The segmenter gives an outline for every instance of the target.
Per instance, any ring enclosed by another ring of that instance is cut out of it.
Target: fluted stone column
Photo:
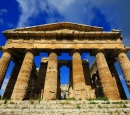
[[[21,67],[22,61],[21,59],[17,59],[16,61],[15,59],[15,64],[11,74],[8,80],[8,82],[4,91],[2,98],[5,98],[10,99],[15,85],[19,72]]]
[[[33,99],[32,96],[33,85],[33,81],[34,79],[32,75],[34,74],[32,73],[30,78],[28,82],[28,86],[26,90],[26,93],[24,99],[25,100]]]
[[[95,86],[95,91],[96,97],[103,97],[104,95],[101,83],[101,78],[100,80],[99,76],[97,71],[94,75],[96,79],[96,85],[95,83],[96,88]]]
[[[31,52],[27,52],[25,56],[20,70],[16,83],[12,94],[11,99],[16,100],[23,100],[25,97],[27,92],[29,80],[30,80],[32,70],[33,66],[33,61],[34,57],[32,53]]]
[[[120,97],[118,91],[116,90],[116,86],[112,77],[111,73],[109,69],[105,58],[103,53],[102,52],[98,52],[100,53],[97,53],[96,58],[96,62],[98,70],[99,75],[101,82],[103,90],[104,96],[111,100],[120,100]]]
[[[117,85],[117,89],[120,95],[121,99],[127,99],[127,96],[126,95],[123,87],[120,79],[116,69],[113,62],[109,61],[108,64],[108,65],[110,69],[111,73],[116,85]]]
[[[87,63],[83,64],[83,67],[85,79],[86,85],[91,86],[91,78],[90,74],[89,65],[90,64]],[[87,62],[87,60],[82,60],[85,61]]]
[[[11,54],[8,52],[4,52],[0,60],[0,88],[1,88],[5,75],[8,68],[8,66],[10,62],[11,58]]]
[[[61,96],[61,94],[60,81],[60,69],[62,67],[58,65],[58,76],[57,89],[57,98],[59,99],[63,98]]]
[[[86,88],[84,75],[82,63],[80,53],[78,52],[74,52],[72,58],[72,65],[73,63],[72,67],[73,73],[72,77],[73,81],[73,85],[74,97],[77,99],[84,99],[82,100],[86,99]]]
[[[118,59],[119,63],[122,71],[127,84],[129,90],[130,92],[130,62],[127,56],[124,52],[120,53],[119,52]]]
[[[90,72],[89,68],[89,64],[87,60],[83,60],[83,69],[85,78],[86,88],[86,97],[87,99],[94,98],[95,98],[95,91],[96,90],[92,89],[91,84],[92,86]]]
[[[73,85],[72,72],[72,67],[70,67],[70,71],[69,72],[70,75],[69,79],[69,83],[68,96],[70,98],[74,97],[73,92]]]
[[[38,98],[42,98],[44,97],[40,95],[44,95],[42,93],[44,89],[45,82],[45,78],[47,69],[47,65],[48,61],[45,57],[45,60],[43,57],[42,59],[39,71],[39,75],[37,83],[37,92],[36,90]]]
[[[49,55],[49,58],[47,70],[45,80],[44,91],[43,96],[43,100],[51,100],[59,98],[57,96],[58,88],[57,84],[58,80],[58,69],[57,71],[58,67],[57,58],[57,54],[55,52],[51,52]]]

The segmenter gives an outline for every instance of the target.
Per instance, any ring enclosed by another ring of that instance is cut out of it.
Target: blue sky
[[[43,24],[57,22],[66,21],[76,23],[80,23],[95,26],[99,26],[104,28],[104,31],[111,31],[111,29],[117,29],[122,31],[123,39],[123,41],[126,46],[130,46],[130,42],[129,38],[130,34],[130,1],[128,0],[107,0],[109,1],[103,0],[52,0],[0,0],[0,46],[1,46],[5,45],[6,39],[2,34],[2,31],[13,28],[30,26]],[[61,83],[65,84],[66,83],[68,82],[68,78],[67,71],[62,71],[67,67],[65,67],[61,69]],[[128,98],[130,98],[130,96],[124,82],[123,76],[118,63],[115,64],[121,79],[126,91]],[[6,75],[5,81],[1,90],[1,94],[2,93],[9,76],[11,71],[13,67],[12,61]],[[38,68],[40,64],[41,57],[46,56],[48,55],[44,53],[41,53],[40,56],[35,56],[35,61]],[[87,54],[83,54],[81,59],[88,59],[90,63],[91,64],[94,58],[89,56],[91,55]],[[72,58],[67,55],[69,54],[63,54],[63,56],[58,58],[61,59],[70,59]],[[130,60],[130,54],[128,51],[128,56]],[[2,54],[2,52],[1,51],[0,54],[0,58]]]

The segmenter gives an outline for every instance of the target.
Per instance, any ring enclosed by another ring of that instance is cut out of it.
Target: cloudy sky
[[[104,28],[104,31],[109,31],[112,29],[117,29],[122,31],[123,39],[123,41],[126,46],[130,46],[130,42],[129,38],[130,34],[130,0],[78,0],[1,0],[0,3],[0,46],[4,45],[6,41],[6,38],[2,35],[2,31],[13,28],[30,26],[43,24],[57,22],[66,21],[76,23],[80,23],[95,26],[99,26]],[[123,86],[125,84],[122,77],[122,74],[118,65],[118,63],[116,63],[116,67],[118,70],[119,75],[120,75],[123,82]],[[10,68],[7,72],[6,78],[8,78],[11,71],[11,69]],[[128,97],[130,98],[129,94],[128,93],[127,88],[125,88]],[[37,57],[36,56],[35,60],[41,59]],[[14,63],[11,63],[10,67],[12,67]],[[130,59],[130,55],[128,52],[128,56]],[[0,57],[2,53],[0,51]],[[88,58],[90,57],[88,56],[84,56]],[[5,82],[3,87],[4,89],[5,84]],[[93,60],[89,59],[91,63],[91,61]],[[5,79],[6,83],[7,79]],[[2,88],[1,93],[3,90]]]

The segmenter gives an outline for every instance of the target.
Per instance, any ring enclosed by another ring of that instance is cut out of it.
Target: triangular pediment
[[[87,25],[80,24],[67,22],[61,22],[57,23],[53,23],[40,25],[27,27],[21,28],[19,28],[8,30],[5,31],[52,31],[61,32],[65,32],[76,31],[74,32],[78,31],[76,32],[83,31],[87,32],[92,31],[101,31],[104,29],[101,27],[99,27]]]

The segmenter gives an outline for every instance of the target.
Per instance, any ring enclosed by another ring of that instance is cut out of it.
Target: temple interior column
[[[126,83],[128,87],[128,88],[130,92],[130,62],[127,56],[124,52],[120,53],[119,52],[118,59],[119,63],[123,74],[126,81]]]
[[[45,78],[47,69],[48,62],[48,58],[44,58],[46,57],[42,58],[39,71],[39,75],[37,83],[37,92],[36,90],[37,94],[37,98],[39,98],[43,99],[43,94],[45,82]]]
[[[103,97],[104,95],[103,90],[101,84],[101,80],[98,74],[98,72],[97,72],[93,75],[95,78],[95,91],[96,97]]]
[[[72,77],[73,79],[73,86],[74,96],[77,100],[78,99],[86,100],[86,88],[84,75],[82,63],[80,53],[78,52],[74,52],[72,58],[72,67],[73,73]]]
[[[60,80],[60,71],[61,65],[58,64],[58,76],[57,89],[57,98],[60,99],[61,99],[61,92],[60,83],[61,85]]]
[[[89,69],[90,71],[91,79],[92,85],[92,89],[95,89],[95,93],[96,97],[103,97],[104,96],[103,91],[101,84],[101,82],[98,72],[97,67],[96,60],[94,60]]]
[[[21,59],[15,59],[14,62],[15,64],[11,74],[8,80],[8,82],[4,91],[2,98],[10,99],[15,85],[17,79],[21,66],[23,60]]]
[[[57,97],[58,89],[57,83],[58,81],[58,69],[57,71],[58,67],[57,54],[55,52],[51,52],[49,55],[49,59],[47,69],[45,80],[44,91],[43,96],[43,100],[51,100],[59,98]]]
[[[96,58],[96,62],[99,75],[101,82],[101,83],[103,90],[104,96],[111,100],[119,100],[121,99],[119,94],[116,88],[116,86],[113,79],[110,71],[107,64],[104,54],[102,52],[98,52],[100,53],[97,53]]]
[[[11,59],[11,54],[8,52],[4,52],[0,60],[0,89],[2,86],[2,84],[7,70]]]
[[[95,91],[96,90],[92,89],[91,84],[92,86],[90,72],[89,68],[89,64],[87,60],[83,60],[82,62],[83,64],[83,68],[85,80],[86,86],[86,93],[87,99],[94,98],[95,98]]]
[[[69,99],[70,98],[74,97],[73,92],[73,85],[72,72],[72,67],[70,65],[70,70],[69,75],[70,75],[69,79],[69,83],[68,94]]]
[[[23,100],[25,98],[29,84],[29,81],[30,79],[33,66],[34,61],[33,63],[33,61],[34,57],[32,53],[31,52],[27,52],[25,56],[20,70],[16,83],[12,94],[11,99],[16,100]]]
[[[120,79],[116,69],[113,62],[111,60],[106,62],[108,62],[108,65],[111,72],[113,78],[117,87],[117,89],[120,95],[121,99],[127,99],[127,96],[126,95],[123,87]]]
[[[37,72],[36,67],[34,63],[33,69],[31,73],[31,76],[28,83],[28,86],[25,98],[24,97],[25,100],[30,99],[35,99],[36,90],[37,80],[37,74],[36,76]],[[36,96],[36,98],[37,98],[37,97]]]

